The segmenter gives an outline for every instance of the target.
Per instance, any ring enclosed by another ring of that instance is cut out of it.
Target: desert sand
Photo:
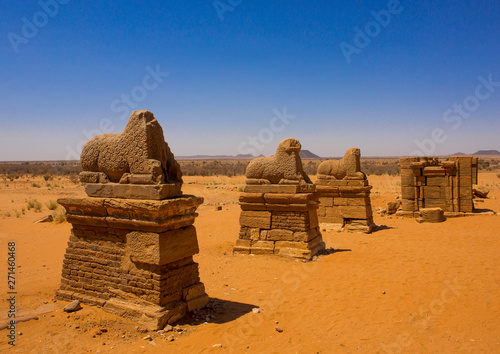
[[[7,242],[16,241],[17,320],[15,347],[8,345],[7,329],[0,330],[0,352],[32,353],[129,352],[133,353],[174,352],[190,353],[209,352],[325,353],[338,352],[500,352],[500,261],[497,254],[500,244],[500,215],[486,215],[452,218],[441,224],[418,224],[414,219],[374,214],[378,230],[371,234],[322,231],[329,253],[307,262],[273,256],[232,255],[232,248],[239,232],[239,188],[244,182],[244,177],[184,177],[183,193],[205,197],[205,204],[198,209],[196,223],[200,252],[194,259],[199,263],[201,279],[211,299],[208,309],[182,322],[172,331],[165,333],[139,331],[138,325],[85,304],[82,310],[67,315],[62,309],[68,302],[52,300],[59,286],[62,262],[71,227],[68,223],[32,223],[50,213],[46,203],[66,196],[85,196],[81,186],[67,182],[49,190],[43,181],[40,188],[34,188],[28,183],[0,183],[0,253],[7,259]],[[399,177],[368,176],[372,186],[372,203],[374,210],[395,199],[399,192]],[[479,182],[490,189],[489,198],[475,204],[477,208],[500,212],[500,180],[495,173],[480,173]],[[0,269],[0,329],[7,319],[7,268],[4,264]],[[22,210],[30,198],[42,202],[42,211]],[[217,211],[215,205],[223,206]]]

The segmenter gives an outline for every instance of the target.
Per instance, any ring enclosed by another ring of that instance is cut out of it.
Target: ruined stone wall
[[[400,158],[401,178],[402,210],[406,212],[417,212],[423,208],[434,208],[438,207],[447,212],[473,212],[473,198],[472,185],[477,183],[478,170],[477,165],[477,158],[470,156],[453,156],[447,161],[440,162],[437,158],[421,157]]]

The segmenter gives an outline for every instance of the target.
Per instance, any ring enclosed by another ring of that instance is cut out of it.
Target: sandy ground
[[[7,329],[0,330],[0,352],[46,353],[115,352],[251,352],[323,353],[338,352],[500,352],[500,231],[500,215],[454,218],[440,224],[419,224],[412,219],[375,215],[375,222],[382,229],[369,235],[331,231],[323,231],[324,242],[335,251],[308,263],[274,256],[255,256],[233,255],[231,251],[238,234],[238,189],[243,183],[243,177],[185,177],[184,193],[202,196],[206,199],[195,222],[201,252],[194,258],[200,264],[200,275],[212,300],[204,321],[186,319],[177,330],[167,333],[139,332],[135,324],[90,306],[70,315],[62,311],[65,302],[52,300],[59,285],[63,258],[71,225],[50,223],[34,224],[35,220],[51,213],[45,204],[60,197],[85,195],[80,187],[68,183],[50,190],[41,182],[41,188],[0,183],[0,251],[3,260],[7,258],[7,242],[16,241],[16,259],[17,319],[26,320],[17,324],[15,347],[8,345]],[[373,186],[372,203],[375,209],[396,198],[399,189],[397,177],[373,176],[368,178]],[[491,189],[490,198],[475,204],[480,208],[500,212],[500,180],[495,173],[481,173],[479,182]],[[8,308],[7,269],[5,261],[0,268],[0,324],[5,322]],[[42,211],[23,210],[30,198],[42,202]],[[222,205],[222,211],[215,211],[215,204]],[[252,308],[259,308],[261,313],[253,313]]]

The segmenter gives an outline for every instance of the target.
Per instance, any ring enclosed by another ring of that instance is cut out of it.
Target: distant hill
[[[458,152],[452,155],[449,156],[465,156],[467,155],[461,152]]]
[[[477,156],[495,155],[500,155],[500,152],[497,150],[479,150],[472,155]]]
[[[299,156],[303,159],[314,159],[319,158],[321,157],[317,155],[308,150],[302,150],[299,152]]]

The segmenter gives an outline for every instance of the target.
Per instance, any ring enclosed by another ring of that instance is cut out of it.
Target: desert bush
[[[500,179],[500,173],[499,173],[496,175],[498,179],[499,177]]]
[[[57,202],[53,201],[49,201],[48,205],[47,203],[47,208],[50,210],[56,210],[58,208],[59,204]]]
[[[17,211],[16,212],[16,218],[20,218],[21,217],[21,213]]]
[[[11,213],[9,212],[5,212],[4,215],[4,217],[10,217],[11,215]]]
[[[33,209],[36,212],[40,212],[42,209],[42,204],[38,201],[35,199],[33,200],[29,200],[27,203],[27,209],[29,210]]]
[[[35,184],[34,182],[30,185],[35,188],[40,188],[41,187],[40,184],[36,183]]]
[[[67,221],[66,217],[66,213],[65,210],[60,210],[62,211],[53,212],[52,215],[53,219],[56,224],[59,224]]]

